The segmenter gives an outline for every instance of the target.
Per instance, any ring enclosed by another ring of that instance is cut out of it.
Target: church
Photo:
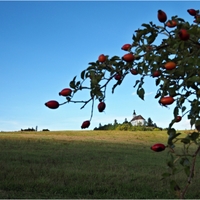
[[[133,126],[144,125],[145,125],[145,119],[140,115],[136,115],[136,113],[134,109],[133,116],[133,117],[131,121],[130,122]]]

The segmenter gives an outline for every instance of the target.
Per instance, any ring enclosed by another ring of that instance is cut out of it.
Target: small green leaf
[[[80,85],[80,81],[79,80],[76,84],[76,88],[77,87]]]
[[[170,130],[169,128],[167,132],[168,134],[169,135],[175,135],[176,134],[176,130],[174,128],[170,128]]]
[[[151,28],[149,24],[147,24],[143,23],[142,26],[148,28],[146,29],[150,29]]]
[[[143,100],[144,100],[144,96],[145,92],[143,88],[141,88],[137,90],[137,93],[139,97]]]
[[[171,176],[171,174],[166,172],[167,173],[163,173],[162,175],[162,179],[160,180],[162,180],[170,176]]]
[[[157,87],[160,83],[161,79],[159,78],[157,78],[156,81],[156,85]]]
[[[81,73],[81,78],[84,79],[85,77],[85,71],[84,69]]]
[[[161,92],[159,91],[155,96],[154,98],[157,98],[161,96]]]
[[[189,81],[193,83],[195,82],[200,83],[200,77],[198,76],[193,76],[189,78],[188,81],[189,83]]]
[[[91,63],[87,63],[93,66],[96,66],[96,62],[89,62]]]
[[[95,71],[96,67],[97,66],[90,66],[86,69],[89,70],[94,69]]]
[[[76,85],[75,83],[76,75],[71,82],[69,83],[71,84],[69,84],[72,89],[75,89]]]
[[[172,162],[171,160],[167,162],[167,166],[170,168],[174,168],[174,165],[173,160]]]
[[[120,57],[116,56],[113,56],[110,60],[110,61],[121,60]]]
[[[199,133],[198,132],[194,132],[192,133],[188,136],[192,139],[191,140],[195,141],[199,136]]]
[[[152,32],[152,35],[147,38],[147,42],[148,44],[152,44],[155,40],[157,36],[157,34]]]
[[[180,163],[182,166],[190,166],[190,164],[189,159],[185,157],[186,158],[181,158]]]
[[[181,143],[182,142],[185,144],[189,144],[190,143],[190,139],[186,138],[182,138],[184,139],[181,139]]]
[[[172,140],[179,136],[181,133],[177,133],[177,134],[174,135],[174,134],[169,135],[169,138],[167,139]]]
[[[180,188],[176,182],[177,181],[171,180],[170,183],[170,187],[172,191],[179,191],[180,189]]]
[[[186,107],[184,106],[181,108],[182,110],[183,113],[186,109]]]
[[[191,118],[190,121],[191,128],[195,123],[196,119],[195,118]]]

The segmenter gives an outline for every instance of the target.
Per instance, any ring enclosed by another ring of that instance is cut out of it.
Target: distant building
[[[130,122],[133,126],[144,125],[145,125],[145,119],[140,115],[136,115],[136,113],[134,109],[133,116],[133,117],[131,121]]]

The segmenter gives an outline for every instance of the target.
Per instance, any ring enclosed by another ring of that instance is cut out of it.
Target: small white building
[[[136,126],[141,125],[141,126],[145,125],[145,119],[140,115],[136,115],[136,113],[134,109],[133,116],[133,117],[131,121],[130,121],[133,126]]]

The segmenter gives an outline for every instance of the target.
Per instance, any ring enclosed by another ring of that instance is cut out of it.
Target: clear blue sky
[[[147,1],[111,2],[102,1],[96,2],[25,2],[0,2],[0,90],[1,94],[0,113],[0,131],[16,131],[22,128],[35,127],[37,125],[39,130],[46,128],[53,130],[80,130],[81,123],[90,118],[91,104],[88,104],[84,109],[80,110],[81,104],[66,104],[55,110],[51,110],[44,106],[44,103],[50,100],[56,100],[62,103],[65,99],[57,94],[64,88],[69,87],[69,83],[75,75],[79,75],[81,71],[88,67],[88,63],[92,61],[96,61],[100,54],[123,56],[125,52],[121,50],[121,46],[126,43],[131,43],[134,30],[140,28],[142,23],[148,23],[152,21],[159,24],[157,17],[157,11],[160,9],[165,11],[169,17],[176,15],[192,23],[193,19],[186,11],[191,8],[199,9],[199,2],[163,2],[159,1],[151,2]],[[158,100],[154,98],[157,90],[154,85],[154,79],[148,79],[145,84],[146,94],[145,101],[143,101],[135,94],[136,90],[133,86],[138,76],[128,75],[122,85],[116,89],[115,93],[111,95],[111,87],[107,88],[106,109],[104,113],[100,113],[95,109],[93,117],[89,131],[101,124],[113,123],[115,118],[120,124],[124,119],[131,120],[134,109],[137,114],[141,114],[146,120],[149,116],[158,126],[167,127],[173,116],[173,104],[168,108],[162,107],[158,104]],[[185,116],[182,121],[173,126],[178,129],[190,129],[189,122]],[[76,100],[86,100],[87,95],[81,93],[76,95]]]

